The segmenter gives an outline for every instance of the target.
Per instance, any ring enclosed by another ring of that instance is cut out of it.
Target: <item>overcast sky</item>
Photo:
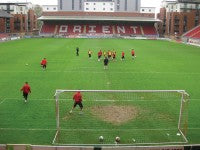
[[[0,2],[27,2],[25,1],[30,2],[34,3],[32,4],[48,5],[55,5],[57,4],[57,0],[0,0]],[[161,1],[163,0],[141,0],[141,4],[142,2],[141,6],[144,7],[158,7],[156,8],[160,7]]]

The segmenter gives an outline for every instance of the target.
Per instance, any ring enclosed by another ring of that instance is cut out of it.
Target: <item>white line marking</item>
[[[168,129],[60,129],[62,132],[62,130],[65,131],[107,131],[105,132],[112,131],[127,131],[125,132],[132,131],[147,131],[145,130],[152,131],[160,131],[164,130],[163,131],[175,130],[179,131],[178,130],[177,128],[170,128]],[[35,131],[42,131],[40,130],[53,131],[57,129],[51,129],[43,128],[45,129],[39,128],[32,129],[16,128],[0,128],[0,130],[19,130],[20,132],[20,130],[24,131],[22,130]],[[200,128],[188,128],[188,130],[200,130]]]
[[[25,131],[35,131],[48,130],[46,131],[50,130],[48,131],[53,131],[57,129],[40,129],[38,128],[34,129],[30,129],[16,128],[0,128],[0,130],[12,130]]]
[[[200,73],[196,72],[198,73],[192,72],[188,73],[184,72],[143,72],[127,71],[120,72],[118,71],[113,71],[108,73],[121,74],[174,74],[181,75],[179,74],[184,75],[200,75]],[[80,68],[77,68],[77,70],[66,70],[62,71],[58,70],[56,71],[52,71],[48,70],[47,72],[52,73],[71,73],[76,72],[81,73],[79,72],[84,73],[88,73],[88,70],[80,70]],[[4,70],[0,71],[2,73],[11,73],[15,72],[22,73],[30,73],[41,72],[45,72],[43,71],[35,71],[37,70],[33,71],[7,71],[5,70],[3,71]],[[89,72],[91,73],[95,73],[99,74],[100,73],[105,73],[105,71],[94,71],[90,70]]]
[[[174,99],[160,100],[152,100],[144,99],[146,100],[140,99],[135,99],[131,100],[84,100],[82,101],[89,102],[128,102],[143,101],[149,101],[154,102],[159,101],[157,102],[161,101],[165,102],[166,101],[171,101],[176,100],[174,101],[178,101],[181,99]],[[31,101],[55,101],[55,99],[31,99]],[[72,97],[71,99],[59,99],[59,101],[73,101]],[[8,100],[18,100],[20,99],[14,98],[5,98]],[[200,100],[200,99],[196,99],[196,100]]]
[[[1,105],[6,99],[5,99],[1,101],[0,104]]]

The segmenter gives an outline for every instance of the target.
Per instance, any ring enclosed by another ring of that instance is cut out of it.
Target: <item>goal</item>
[[[187,143],[188,113],[189,94],[183,90],[56,90],[55,96],[56,116],[56,132],[52,143],[58,145],[111,145],[115,144],[115,137],[120,137],[119,145],[158,144],[170,144]],[[77,91],[81,92],[83,99],[83,115],[80,111],[78,105],[74,110],[72,114],[69,113],[74,103],[72,97]],[[99,136],[103,136],[104,141],[99,141]]]

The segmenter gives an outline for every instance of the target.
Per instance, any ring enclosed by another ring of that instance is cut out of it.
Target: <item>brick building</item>
[[[6,28],[6,22],[9,22],[10,20],[13,16],[4,11],[0,10],[0,33],[4,33]]]
[[[180,36],[186,32],[190,30],[196,26],[200,23],[200,2],[196,1],[188,0],[176,0],[172,1],[164,0],[163,3],[163,8],[160,9],[160,14],[159,12],[158,17],[161,21],[163,21],[158,24],[158,31],[160,35],[173,36]]]
[[[0,26],[3,26],[0,28],[0,32],[9,33],[22,33],[35,31],[33,30],[37,28],[37,18],[34,12],[33,7],[31,3],[0,3],[0,10],[11,15],[13,17],[1,19]]]

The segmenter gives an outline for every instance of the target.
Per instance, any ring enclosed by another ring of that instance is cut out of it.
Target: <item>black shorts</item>
[[[131,55],[134,56],[134,54]]]
[[[82,110],[83,106],[82,102],[74,102],[74,109],[78,104],[80,108],[81,108]]]
[[[23,96],[27,101],[28,95],[28,93],[23,92]]]
[[[126,57],[122,56],[122,60],[123,59]]]
[[[107,66],[108,64],[109,63],[104,63],[104,66]]]
[[[46,68],[46,65],[42,65],[43,68]]]
[[[87,54],[89,55],[90,58],[91,56],[91,54]]]
[[[100,57],[102,56],[98,56],[98,59],[102,58]]]

